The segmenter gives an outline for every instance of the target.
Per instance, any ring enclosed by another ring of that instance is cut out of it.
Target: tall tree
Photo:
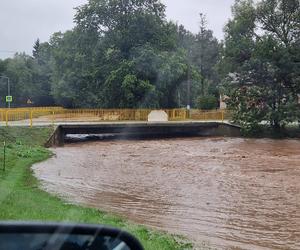
[[[40,50],[40,41],[41,40],[37,39],[34,44],[32,53],[34,58],[37,58]]]
[[[192,60],[199,70],[201,75],[203,76],[201,83],[202,89],[202,94],[205,95],[212,94],[216,94],[208,92],[214,92],[216,87],[219,83],[219,79],[218,74],[216,70],[216,66],[219,61],[220,57],[220,51],[221,47],[217,39],[213,35],[212,30],[208,29],[207,26],[208,22],[206,16],[202,12],[200,15],[200,30],[196,37],[196,41]]]
[[[220,59],[221,44],[219,42],[213,35],[212,30],[208,29],[207,24],[208,22],[205,15],[201,13],[200,16],[200,23],[199,32],[195,35],[190,32],[186,31],[184,27],[180,25],[177,29],[178,35],[178,44],[187,50],[187,58],[188,64],[196,70],[201,77],[197,81],[193,81],[191,85],[191,97],[193,107],[198,106],[199,98],[207,99],[206,97],[210,97],[209,99],[214,99],[214,103],[217,103],[217,99],[219,98],[219,92],[217,87],[220,82],[217,70],[217,65]],[[217,108],[216,104],[213,108]]]
[[[125,57],[129,57],[130,49],[148,43],[161,49],[170,49],[172,41],[169,37],[173,35],[165,21],[165,6],[158,0],[114,0],[110,1],[106,0],[89,0],[89,3],[77,8],[77,13],[75,17],[78,27],[84,30],[89,30],[96,31],[100,37],[105,37],[105,39],[109,44],[113,44]]]
[[[235,119],[246,127],[252,129],[258,125],[261,121],[269,121],[270,125],[275,129],[279,129],[284,126],[287,122],[296,120],[297,100],[297,94],[300,86],[299,77],[300,68],[299,61],[299,49],[300,5],[298,0],[262,0],[256,5],[250,0],[238,0],[233,7],[233,19],[227,24],[226,29],[225,47],[223,61],[224,73],[229,74],[226,81],[226,91],[230,98],[229,105],[235,112]]]
[[[67,106],[94,107],[117,107],[121,108],[130,107],[172,107],[177,105],[175,92],[182,82],[186,82],[187,76],[185,58],[178,48],[176,38],[177,34],[175,25],[165,20],[165,6],[158,0],[126,0],[122,1],[90,0],[88,3],[78,8],[75,18],[77,24],[73,31],[69,31],[64,34],[58,33],[53,36],[50,42],[53,52],[53,79],[52,92],[57,102]]]

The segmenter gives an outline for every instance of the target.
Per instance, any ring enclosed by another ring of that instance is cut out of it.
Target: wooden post
[[[52,114],[52,125],[54,128],[54,123],[55,115],[55,111],[53,109]]]
[[[33,126],[33,111],[31,111],[30,114],[30,128],[34,127]]]
[[[10,111],[6,111],[6,119],[5,117],[6,123],[6,127],[8,127],[8,112]]]
[[[5,171],[6,167],[6,143],[4,140],[3,145],[3,149],[4,155],[3,159],[4,157],[3,162],[3,171]]]

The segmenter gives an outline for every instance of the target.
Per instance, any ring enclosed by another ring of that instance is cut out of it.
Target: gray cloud
[[[75,11],[73,8],[88,1],[85,0],[0,0],[0,58],[5,58],[13,55],[15,51],[24,52],[31,54],[33,42],[38,38],[42,41],[47,41],[52,33],[59,31],[65,31],[73,27],[73,18]],[[216,36],[220,39],[223,37],[222,30],[225,23],[230,16],[230,7],[235,0],[162,0],[167,6],[167,15],[168,19],[172,20],[184,25],[188,29],[194,32],[198,32],[199,20],[199,12],[206,13],[209,23],[209,27],[214,31]]]

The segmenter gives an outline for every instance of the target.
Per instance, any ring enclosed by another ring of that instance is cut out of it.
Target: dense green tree
[[[208,96],[200,96],[197,101],[197,108],[204,110],[209,110],[216,109],[216,108],[218,104],[218,100],[215,96],[211,95],[206,95]]]
[[[221,47],[218,41],[213,35],[213,31],[207,28],[207,22],[205,14],[200,14],[200,30],[196,37],[196,41],[195,46],[193,50],[192,59],[193,64],[196,65],[200,72],[203,77],[203,79],[201,83],[202,87],[202,91],[204,95],[207,94],[214,94],[212,93],[208,93],[210,89],[209,87],[216,87],[219,83],[218,73],[216,71],[216,66],[220,58],[220,49]]]
[[[153,105],[155,106],[157,100],[153,100],[149,104],[146,99],[148,95],[150,95],[154,92],[155,88],[148,80],[143,80],[137,76],[134,65],[134,62],[130,61],[123,61],[117,70],[111,72],[104,85],[104,94],[106,98],[104,98],[105,102],[104,105],[109,108],[114,107],[120,108],[125,107],[130,108],[134,108],[147,106],[148,107]]]
[[[189,64],[197,70],[202,77],[200,78],[200,82],[193,82],[192,87],[192,92],[191,97],[193,106],[197,106],[199,97],[204,97],[209,95],[213,95],[217,98],[219,98],[219,92],[217,87],[220,82],[219,76],[217,70],[217,65],[220,59],[221,45],[217,39],[213,35],[213,31],[207,28],[207,20],[205,14],[200,14],[200,21],[199,32],[195,35],[188,31],[182,26],[177,27],[177,31],[178,35],[177,37],[179,46],[185,48],[187,52],[187,59]],[[217,108],[217,105],[214,107]]]
[[[40,89],[36,85],[34,81],[34,62],[31,57],[24,54],[16,54],[13,59],[6,59],[6,66],[3,75],[10,77],[11,87],[11,92],[14,100],[13,105],[26,105],[28,99],[32,98],[35,96],[40,94]],[[6,89],[4,93],[7,93]]]
[[[0,78],[0,107],[5,107],[5,98],[7,91],[7,83],[6,79]],[[0,76],[4,76],[5,75],[6,65],[6,60],[1,60],[0,58]]]
[[[158,0],[127,0],[121,1],[115,0],[111,1],[103,0],[89,0],[89,3],[77,8],[77,12],[75,19],[79,28],[83,30],[95,31],[99,37],[103,37],[108,46],[113,46],[119,49],[123,56],[128,57],[132,48],[148,43],[157,48],[165,50],[171,50],[175,45],[172,39],[173,34],[172,27],[165,20],[165,6]]]
[[[268,121],[274,128],[280,128],[290,121],[300,119],[300,109],[297,99],[300,92],[300,57],[299,0],[263,0],[255,4],[250,0],[237,0],[232,9],[233,17],[225,27],[225,44],[219,43],[208,28],[205,15],[200,14],[200,29],[198,34],[193,34],[180,25],[165,20],[165,6],[158,0],[89,0],[87,4],[78,7],[75,17],[76,26],[71,31],[54,33],[49,42],[42,43],[37,39],[33,47],[33,56],[18,53],[12,58],[0,61],[0,74],[10,77],[15,106],[24,106],[29,98],[36,106],[57,105],[68,107],[139,108],[162,108],[185,107],[189,104],[203,109],[216,108],[219,94],[218,84],[223,78],[222,91],[229,96],[228,105],[234,112],[234,119],[248,129],[253,130],[262,122]],[[0,92],[6,94],[6,82],[2,79],[0,83]],[[4,94],[1,94],[1,106],[5,105]]]
[[[45,106],[54,105],[54,103],[50,93],[51,87],[51,70],[48,63],[49,56],[44,55],[48,50],[42,43],[35,51],[35,58],[34,58],[23,53],[17,54],[12,58],[7,59],[0,62],[0,74],[9,77],[11,85],[11,93],[13,97],[13,101],[12,106],[26,106],[29,99],[31,101],[30,105],[41,106]],[[0,84],[1,98],[1,107],[5,106],[5,98],[7,91],[6,80],[1,79]]]
[[[153,107],[178,107],[178,98],[177,93],[188,78],[186,56],[185,52],[181,50],[177,43],[177,34],[176,25],[165,20],[165,6],[156,0],[138,1],[129,0],[125,1],[90,0],[87,4],[78,8],[75,18],[77,24],[74,30],[63,33],[58,33],[53,35],[50,41],[50,45],[52,49],[52,93],[57,103],[70,107],[105,107],[114,108]]]
[[[36,88],[39,89],[39,94],[35,96],[33,101],[35,106],[50,106],[55,104],[53,98],[51,94],[52,74],[52,70],[50,66],[51,64],[51,54],[52,56],[50,44],[46,42],[41,44],[38,38],[34,45],[33,56],[33,60],[34,66],[33,64],[34,71],[33,76],[33,80],[36,84]]]
[[[94,47],[91,47],[89,42],[82,43],[83,38],[79,35],[82,34],[77,30],[72,31],[68,31],[65,33],[55,33],[50,40],[50,44],[52,51],[51,67],[52,69],[52,93],[57,104],[67,107],[87,107],[92,106],[96,107],[98,98],[97,92],[100,91],[100,83],[94,77],[97,72],[94,65],[95,58],[93,54]]]
[[[230,108],[234,109],[235,119],[249,129],[254,129],[262,122],[268,121],[274,129],[281,129],[286,123],[297,120],[297,94],[300,86],[299,77],[300,68],[299,61],[299,44],[300,10],[299,1],[295,0],[263,0],[256,5],[250,0],[238,0],[233,8],[233,19],[227,24],[226,29],[225,47],[222,64],[224,75],[230,73],[226,79],[225,86],[226,94],[230,97],[228,103]]]
[[[34,44],[32,53],[34,58],[38,58],[39,57],[40,47],[40,41],[41,40],[37,39]]]
[[[41,43],[39,39],[34,43],[32,57],[22,54],[3,61],[0,66],[4,65],[1,71],[11,77],[15,99],[15,105],[25,105],[28,98],[36,105],[61,105],[67,107],[87,107],[128,108],[146,107],[157,108],[185,107],[189,104],[196,106],[197,97],[212,94],[216,94],[215,87],[218,81],[214,70],[220,45],[203,23],[199,34],[195,35],[185,29],[165,19],[165,6],[158,0],[89,0],[87,4],[78,7],[75,17],[76,28],[64,33],[60,32],[53,34],[49,42]]]

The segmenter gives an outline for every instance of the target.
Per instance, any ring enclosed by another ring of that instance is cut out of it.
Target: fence
[[[208,110],[210,111],[202,110],[192,109],[190,112],[190,116],[188,117],[192,120],[215,120],[219,121],[220,120],[224,121],[225,120],[230,120],[232,116],[230,111],[228,110]]]
[[[48,124],[72,122],[93,122],[116,121],[147,121],[148,116],[151,111],[150,109],[66,109],[58,107],[48,107],[43,108],[36,108],[4,109],[0,109],[0,121],[7,126],[10,124],[25,125],[33,126],[34,124]],[[186,109],[166,109],[165,111],[168,115],[170,121],[182,121],[190,119],[193,120],[211,120],[224,121],[228,116],[228,112],[223,110],[208,111],[194,110],[187,111]]]
[[[65,109],[63,107],[59,107],[55,106],[56,107],[30,107],[14,108],[9,108],[11,109],[5,108],[0,108],[0,112],[11,111],[32,111],[39,110],[37,111],[44,110],[61,110]]]

